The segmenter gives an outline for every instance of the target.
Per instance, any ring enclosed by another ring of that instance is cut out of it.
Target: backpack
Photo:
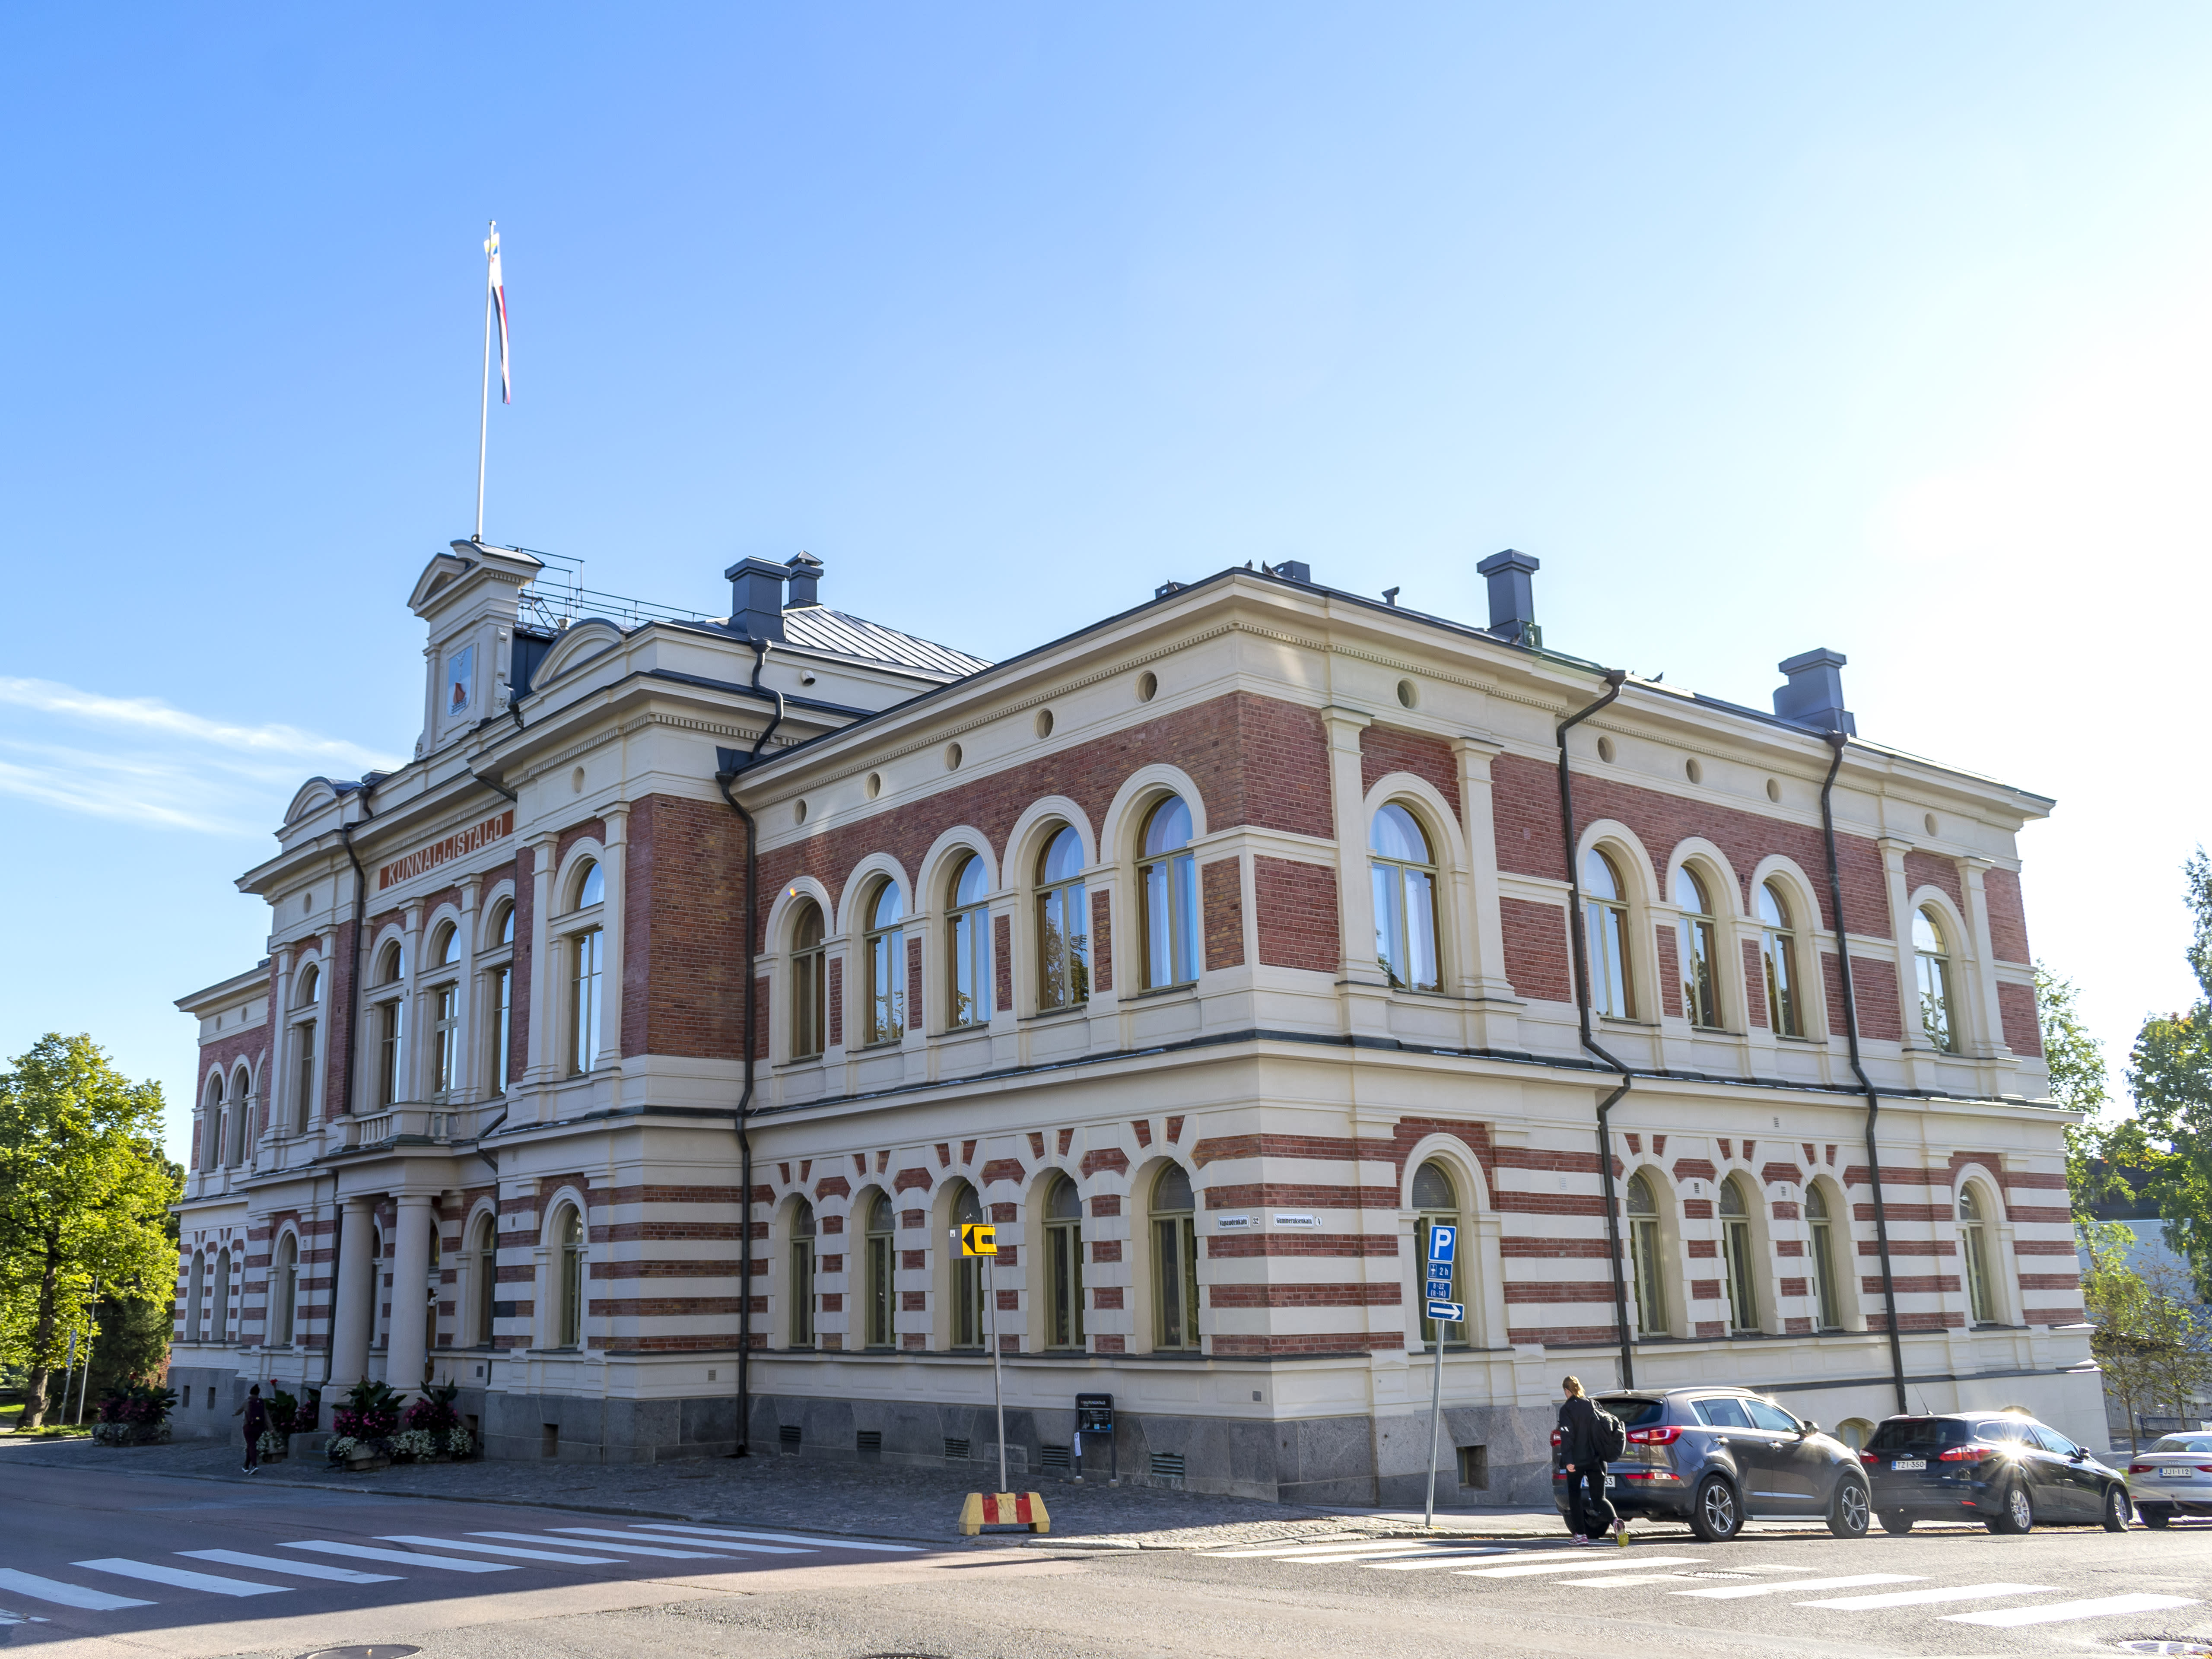
[[[1594,1420],[1592,1432],[1595,1449],[1601,1461],[1607,1462],[1618,1460],[1624,1456],[1626,1444],[1626,1431],[1621,1421],[1601,1407],[1593,1403]]]

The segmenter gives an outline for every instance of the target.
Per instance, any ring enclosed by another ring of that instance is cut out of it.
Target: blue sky
[[[484,219],[501,220],[514,331],[516,403],[493,411],[489,537],[586,558],[591,586],[711,610],[732,558],[814,551],[831,602],[994,657],[1231,562],[1303,557],[1322,580],[1479,619],[1478,559],[1508,544],[1540,556],[1539,613],[1557,647],[1761,704],[1785,655],[1835,647],[1863,733],[2057,797],[2057,813],[2022,838],[2036,951],[2076,979],[2117,1056],[2145,1012],[2187,999],[2179,867],[2208,822],[2199,712],[2212,387],[2212,12],[2173,7],[1154,7],[491,8],[15,9],[1,52],[0,521],[14,623],[0,655],[0,844],[17,879],[16,949],[0,959],[0,1054],[51,1029],[86,1030],[186,1101],[192,1032],[170,1000],[260,956],[266,913],[234,891],[300,777],[408,752],[419,720],[421,629],[403,601],[424,559],[471,526]]]

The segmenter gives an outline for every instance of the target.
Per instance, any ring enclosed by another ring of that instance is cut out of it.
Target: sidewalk
[[[775,1455],[639,1465],[516,1462],[397,1466],[362,1475],[331,1469],[320,1456],[295,1458],[246,1476],[235,1442],[188,1441],[154,1447],[109,1448],[86,1442],[15,1442],[0,1436],[0,1468],[8,1462],[293,1487],[574,1509],[603,1513],[854,1534],[949,1545],[960,1544],[957,1520],[964,1494],[994,1484],[995,1466],[939,1468]],[[1106,1548],[1194,1549],[1282,1540],[1420,1535],[1421,1512],[1281,1504],[1146,1486],[1078,1486],[1055,1479],[1035,1482],[1051,1515],[1053,1544]],[[1437,1533],[1483,1538],[1565,1538],[1561,1518],[1548,1508],[1440,1511]],[[966,1542],[1009,1545],[1031,1541],[1024,1534],[1006,1533]],[[1662,1537],[1681,1529],[1644,1528],[1640,1534]]]

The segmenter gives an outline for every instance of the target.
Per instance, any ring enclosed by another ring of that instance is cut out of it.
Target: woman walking
[[[233,1414],[242,1414],[244,1419],[245,1455],[244,1472],[251,1474],[258,1471],[259,1442],[269,1424],[268,1413],[261,1395],[260,1386],[257,1383],[251,1386],[247,1395]]]

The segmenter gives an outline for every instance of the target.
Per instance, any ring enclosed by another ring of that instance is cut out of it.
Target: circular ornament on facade
[[[1600,736],[1597,741],[1597,752],[1601,763],[1611,763],[1615,758],[1615,747],[1610,737]]]
[[[1940,835],[1938,821],[1935,814],[1931,812],[1924,815],[1923,821],[1926,833],[1932,837]]]
[[[794,823],[802,824],[805,822],[808,809],[807,803],[803,798],[794,802],[793,811]]]
[[[1771,802],[1778,803],[1782,797],[1782,788],[1778,779],[1771,777],[1766,780],[1765,787],[1767,799]]]
[[[961,744],[956,741],[947,744],[944,753],[945,764],[947,770],[957,769],[962,763],[963,751]]]
[[[571,776],[572,792],[578,793],[581,793],[585,787],[586,775],[584,767],[579,766],[573,769]]]
[[[1046,709],[1039,712],[1035,720],[1035,729],[1038,738],[1047,738],[1051,735],[1054,724],[1054,716],[1051,710]]]
[[[1396,696],[1401,705],[1409,709],[1416,707],[1418,701],[1418,690],[1412,679],[1401,679],[1396,685]]]
[[[1703,770],[1700,762],[1692,757],[1685,762],[1685,773],[1688,781],[1693,784],[1701,783],[1703,779]]]
[[[880,773],[872,772],[866,780],[865,789],[867,799],[873,799],[878,797],[881,792],[882,781]]]
[[[1137,694],[1139,702],[1149,702],[1156,696],[1158,687],[1158,676],[1151,671],[1146,671],[1139,675],[1137,684]]]

